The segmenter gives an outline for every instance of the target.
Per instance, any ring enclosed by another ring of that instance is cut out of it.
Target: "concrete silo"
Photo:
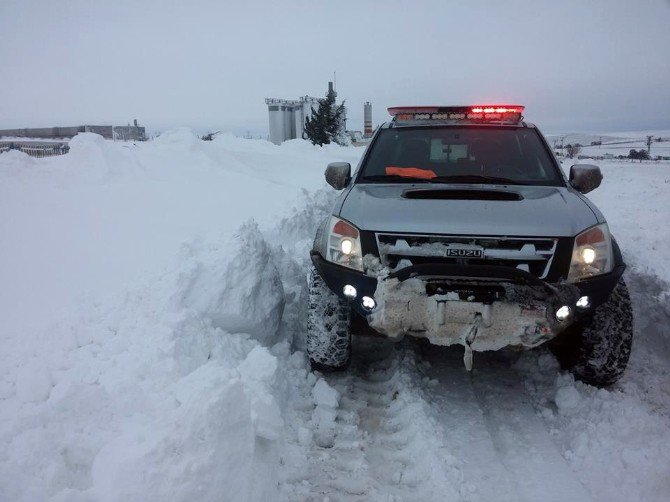
[[[372,127],[372,106],[370,102],[364,102],[364,137],[367,138],[371,137],[373,132]]]
[[[295,124],[293,116],[293,105],[288,102],[282,105],[282,109],[284,124],[284,141],[286,140],[295,138]]]
[[[269,131],[270,141],[276,144],[279,144],[284,141],[284,113],[282,109],[281,100],[271,99],[266,99],[266,104],[268,105],[269,121]]]
[[[277,145],[287,140],[303,137],[305,119],[311,115],[311,107],[318,105],[318,98],[308,96],[304,96],[297,100],[290,100],[270,98],[266,98],[265,102],[268,106],[270,140]]]

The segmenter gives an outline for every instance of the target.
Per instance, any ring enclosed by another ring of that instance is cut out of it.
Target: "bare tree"
[[[578,156],[581,151],[581,145],[575,144],[576,145],[569,144],[565,146],[566,155],[571,159],[577,156]]]

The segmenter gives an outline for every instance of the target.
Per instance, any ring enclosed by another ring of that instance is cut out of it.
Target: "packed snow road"
[[[591,500],[587,490],[573,473],[526,394],[522,380],[512,368],[510,358],[486,354],[477,358],[483,370],[474,375],[462,370],[462,351],[405,343],[396,346],[383,342],[383,356],[379,357],[380,341],[365,348],[359,347],[351,374],[327,378],[329,382],[341,395],[338,422],[342,424],[330,455],[334,464],[335,480],[348,479],[316,488],[336,498],[338,489],[350,495],[379,500]],[[355,444],[360,457],[349,463],[346,453]],[[350,465],[365,467],[350,473]]]
[[[469,374],[462,369],[462,348],[434,347],[411,339],[399,344],[363,338],[356,346],[351,370],[342,375],[328,375],[324,378],[339,395],[334,424],[329,430],[329,441],[313,444],[308,478],[310,489],[299,492],[307,501],[327,496],[332,500],[466,500],[552,501],[627,500],[664,500],[669,492],[667,450],[668,445],[667,371],[663,366],[655,377],[663,387],[654,398],[629,385],[613,391],[598,390],[579,383],[560,371],[556,360],[546,349],[518,355],[510,351],[476,354],[476,370]],[[632,367],[646,364],[642,349],[633,356]],[[632,277],[634,285],[645,280]],[[668,325],[667,315],[661,321]]]
[[[0,212],[11,217],[0,222],[2,288],[0,292],[0,500],[32,501],[157,500],[525,500],[662,501],[670,496],[670,286],[670,256],[665,220],[670,209],[670,165],[604,164],[604,185],[590,195],[604,211],[630,265],[626,275],[636,309],[636,337],[629,368],[622,381],[602,391],[574,381],[547,350],[475,354],[475,370],[470,375],[463,370],[462,349],[432,347],[410,340],[397,344],[370,338],[358,338],[352,367],[346,373],[322,375],[309,371],[303,351],[308,253],[315,226],[329,210],[334,193],[322,187],[322,169],[329,160],[355,162],[362,150],[336,147],[317,148],[299,141],[280,146],[228,137],[205,143],[181,130],[140,146],[113,144],[87,134],[76,139],[68,156],[36,161],[14,152],[0,155]]]

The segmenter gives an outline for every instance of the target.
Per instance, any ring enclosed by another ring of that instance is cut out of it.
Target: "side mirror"
[[[603,177],[599,167],[594,165],[586,164],[575,164],[570,169],[569,181],[571,186],[583,194],[590,192],[595,189],[601,184]]]
[[[337,190],[342,190],[347,186],[351,178],[351,164],[344,162],[334,162],[329,164],[328,165],[325,174],[325,178],[328,184]]]

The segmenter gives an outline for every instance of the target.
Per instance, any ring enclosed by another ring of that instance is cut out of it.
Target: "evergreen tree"
[[[312,116],[305,119],[304,136],[314,144],[322,145],[334,142],[340,144],[344,144],[346,135],[344,131],[345,103],[337,105],[335,91],[330,87],[325,98],[319,100],[318,110],[314,110],[312,106]]]
[[[307,117],[305,121],[304,134],[306,138],[316,145],[320,145],[331,143],[327,133],[327,123],[325,119],[328,115],[328,109],[325,100],[319,100],[318,110],[315,111],[313,107],[311,117]]]

